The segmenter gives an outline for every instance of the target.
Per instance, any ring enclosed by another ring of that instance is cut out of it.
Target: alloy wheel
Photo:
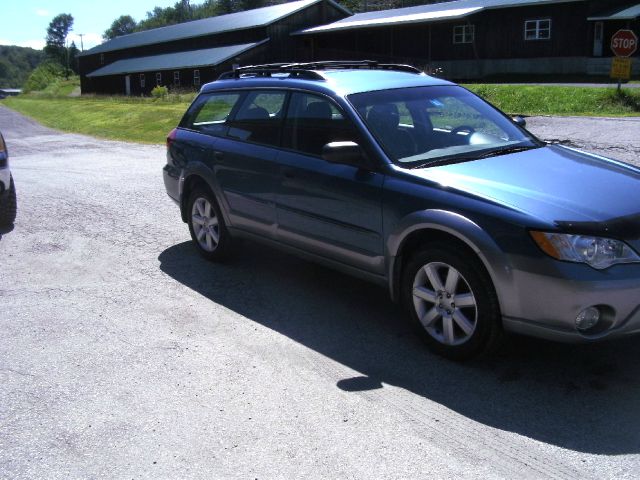
[[[202,249],[208,252],[213,252],[217,247],[220,240],[220,227],[218,218],[210,201],[203,197],[198,197],[193,204],[191,215],[191,221],[194,233],[198,243]]]
[[[413,304],[420,323],[429,335],[439,342],[445,345],[461,345],[471,338],[477,328],[478,312],[476,300],[467,280],[452,266],[442,262],[429,262],[417,271],[413,284]]]

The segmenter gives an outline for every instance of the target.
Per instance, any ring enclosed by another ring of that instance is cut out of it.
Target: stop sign
[[[638,38],[632,30],[624,29],[620,29],[611,37],[611,49],[617,57],[628,57],[634,54],[638,45]]]

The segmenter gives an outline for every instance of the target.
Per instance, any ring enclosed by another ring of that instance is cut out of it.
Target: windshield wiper
[[[498,149],[487,152],[476,157],[478,159],[486,158],[503,155],[521,152],[533,149],[540,148],[540,146],[530,145],[526,146],[516,146]]]
[[[445,157],[438,159],[421,163],[415,166],[412,166],[411,169],[416,169],[430,167],[441,166],[487,158],[497,156],[520,152],[542,147],[537,145],[530,145],[528,146],[515,146],[497,149],[492,150],[484,153]]]
[[[473,160],[479,157],[461,156],[456,156],[454,157],[445,157],[421,163],[417,165],[410,167],[412,169],[418,169],[428,167],[440,166],[453,164]]]

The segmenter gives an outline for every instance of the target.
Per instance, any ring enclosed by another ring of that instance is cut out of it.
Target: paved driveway
[[[568,117],[527,117],[527,128],[544,140],[558,142],[621,160],[640,166],[640,117],[608,118]]]
[[[427,353],[380,288],[249,243],[241,245],[234,259],[221,265],[203,263],[189,244],[187,229],[163,189],[160,173],[164,160],[164,148],[105,141],[50,131],[0,107],[0,129],[6,135],[18,191],[19,210],[16,228],[0,240],[0,478],[245,478],[637,478],[640,465],[640,350],[635,339],[580,348],[518,338],[496,359],[460,366]]]

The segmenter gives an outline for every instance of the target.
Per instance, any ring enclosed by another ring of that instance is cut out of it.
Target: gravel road
[[[460,366],[427,353],[381,288],[250,243],[241,244],[235,258],[224,264],[205,264],[195,253],[175,205],[165,195],[161,175],[165,148],[108,141],[50,131],[0,106],[0,126],[9,146],[20,206],[15,229],[0,240],[0,478],[22,479],[125,478],[237,478],[241,479],[302,478],[637,478],[640,467],[640,350],[635,339],[580,347],[517,338],[495,359]],[[529,124],[544,137],[567,140],[637,163],[640,121],[530,118]]]

